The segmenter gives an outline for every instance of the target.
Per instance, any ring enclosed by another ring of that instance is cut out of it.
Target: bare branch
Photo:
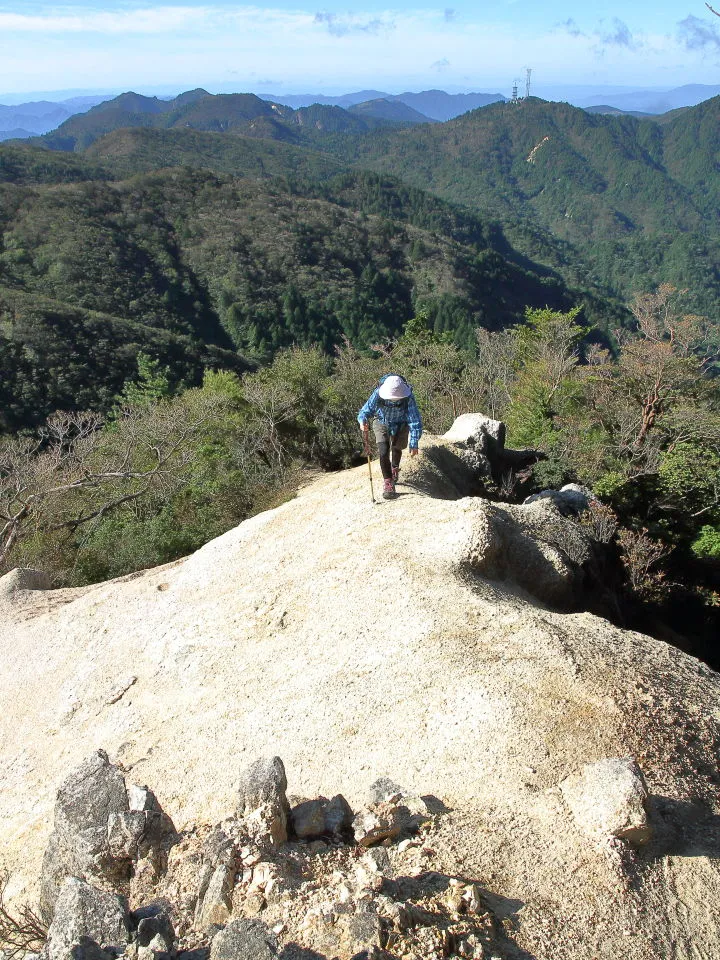
[[[0,947],[8,960],[30,953],[38,953],[44,945],[47,937],[47,927],[28,905],[21,906],[17,915],[10,912],[4,901],[4,895],[8,884],[9,876],[6,869],[1,869],[0,874]]]
[[[223,415],[218,399],[200,396],[187,401],[159,402],[151,407],[140,408],[129,406],[118,413],[111,426],[106,428],[101,416],[93,413],[58,413],[49,418],[39,440],[5,440],[0,446],[0,568],[7,564],[11,553],[30,532],[74,531],[83,524],[100,520],[112,511],[139,502],[149,494],[170,496],[182,483],[196,455],[196,439],[207,423]]]

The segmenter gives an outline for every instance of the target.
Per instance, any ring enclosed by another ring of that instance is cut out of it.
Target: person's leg
[[[382,475],[385,480],[392,479],[392,470],[390,458],[390,437],[386,426],[374,419],[373,427]]]
[[[391,463],[393,480],[397,482],[399,471],[399,467],[403,450],[407,448],[409,435],[409,429],[408,425],[404,425],[392,439],[391,454]]]

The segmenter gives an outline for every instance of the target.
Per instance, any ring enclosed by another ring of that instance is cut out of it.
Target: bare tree
[[[52,416],[37,438],[12,438],[0,443],[0,570],[7,566],[10,556],[21,540],[34,532],[49,533],[65,530],[69,533],[151,493],[166,497],[186,480],[187,470],[196,455],[196,438],[210,420],[220,415],[220,401],[216,397],[182,402],[161,402],[145,409],[129,406],[119,412],[111,424],[106,425],[100,415],[93,413],[58,413]]]
[[[637,531],[622,528],[617,535],[622,552],[622,559],[632,590],[641,596],[648,597],[662,595],[664,584],[664,573],[655,569],[660,561],[669,555],[669,550],[663,543],[648,536],[647,530]]]
[[[518,348],[517,339],[512,329],[492,332],[482,328],[476,328],[475,333],[479,356],[476,364],[468,365],[462,377],[462,392],[469,397],[472,409],[485,411],[494,419],[500,418],[511,401],[511,387],[517,372],[518,360]]]
[[[286,458],[286,449],[282,434],[282,425],[292,421],[298,409],[298,397],[292,386],[277,376],[273,376],[271,370],[266,369],[244,376],[243,381],[243,390],[245,398],[252,406],[256,423],[248,429],[256,441],[251,444],[252,453],[261,457],[270,465],[280,466]]]
[[[635,332],[617,331],[616,336],[622,348],[618,363],[613,363],[606,353],[595,351],[588,366],[581,373],[589,386],[588,401],[591,420],[601,426],[608,439],[609,460],[619,454],[630,476],[656,474],[665,451],[686,440],[703,440],[703,432],[709,438],[717,428],[717,418],[710,410],[713,387],[705,372],[714,350],[705,319],[681,312],[677,303],[682,291],[664,283],[656,292],[637,296],[630,307],[638,325]]]

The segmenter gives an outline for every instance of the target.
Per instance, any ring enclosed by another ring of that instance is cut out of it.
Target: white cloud
[[[572,20],[541,30],[531,24],[494,22],[448,15],[450,8],[413,10],[356,8],[352,14],[324,12],[325,7],[308,3],[305,9],[251,6],[222,6],[217,2],[151,7],[148,0],[104,12],[94,9],[35,7],[23,14],[0,12],[0,35],[7,41],[0,65],[0,91],[82,87],[138,87],[154,84],[212,87],[213,83],[237,76],[237,89],[251,89],[255,78],[276,77],[277,86],[338,89],[370,85],[390,90],[436,84],[439,70],[446,85],[509,90],[512,79],[528,63],[538,83],[598,81],[601,74],[610,83],[641,83],[674,82],[668,64],[678,63],[679,82],[689,82],[695,64],[702,64],[702,50],[688,51],[684,43],[669,35],[633,33],[620,21],[586,24]],[[605,29],[604,44],[599,43],[602,25]]]
[[[212,8],[200,7],[163,6],[144,9],[102,12],[92,8],[76,13],[21,14],[0,12],[0,31],[18,33],[101,33],[105,34],[158,33],[190,27],[209,20],[213,12]]]
[[[314,24],[324,24],[331,35],[338,37],[346,36],[350,34],[377,34],[383,31],[395,29],[395,24],[393,20],[375,16],[371,17],[364,17],[351,14],[341,15],[324,11],[316,13],[314,17]]]

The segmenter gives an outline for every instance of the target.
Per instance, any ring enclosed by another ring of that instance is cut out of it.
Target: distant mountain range
[[[202,89],[188,91],[169,101],[129,92],[95,106],[86,112],[67,119],[54,131],[43,136],[43,142],[49,149],[68,151],[84,150],[101,137],[120,128],[188,129],[205,132],[238,134],[311,146],[321,136],[332,134],[362,134],[374,129],[432,123],[430,119],[402,102],[380,98],[354,105],[348,110],[336,105],[314,104],[294,109],[286,105],[264,100],[253,94],[227,94],[213,95]]]
[[[16,139],[27,139],[35,135],[34,134],[21,128],[14,129],[0,131],[0,142]]]
[[[597,96],[592,96],[577,104],[584,107],[593,107],[599,105],[614,107],[624,112],[639,112],[645,114],[662,114],[681,107],[694,106],[720,94],[720,85],[689,84],[663,92],[642,90],[636,92],[613,95],[604,94]]]
[[[72,116],[85,111],[108,98],[99,97],[75,97],[62,102],[42,101],[35,101],[12,106],[0,104],[0,139],[8,139],[12,137],[27,137],[44,134],[56,128],[63,122]]]
[[[300,110],[317,105],[342,108],[362,121],[384,121],[394,123],[446,122],[471,110],[507,100],[501,93],[449,93],[440,89],[392,94],[371,88],[336,96],[317,94],[218,94],[219,97],[255,96],[256,100]],[[60,101],[40,100],[10,105],[0,104],[0,140],[25,139],[51,132],[70,119],[98,107],[113,109],[118,105],[129,114],[162,114],[185,106],[192,91],[174,98],[124,94],[114,98],[109,95],[77,96]],[[562,96],[562,90],[554,88],[544,99],[568,101],[593,113],[630,115],[638,117],[659,116],[683,107],[693,106],[720,94],[720,85],[688,84],[668,91],[646,90],[630,91],[622,88],[616,93],[607,87],[597,94],[577,90],[573,96]],[[208,91],[199,89],[201,96],[212,96]],[[136,97],[135,110],[129,97]],[[195,129],[213,129],[200,126]]]
[[[624,302],[664,281],[689,290],[687,309],[717,319],[720,300],[720,165],[720,97],[641,120],[605,103],[586,109],[532,97],[518,103],[496,102],[445,122],[431,122],[411,105],[381,96],[350,105],[316,104],[294,108],[247,94],[212,95],[199,88],[168,101],[129,92],[70,118],[57,130],[25,143],[0,145],[0,182],[8,202],[0,205],[0,326],[13,318],[13,340],[2,355],[4,333],[0,329],[0,369],[21,357],[36,395],[30,402],[20,387],[13,393],[17,423],[55,408],[65,394],[67,345],[86,337],[86,364],[105,325],[113,336],[102,341],[108,360],[84,402],[110,402],[133,367],[139,344],[153,343],[153,354],[190,382],[210,349],[261,358],[292,342],[317,342],[328,348],[342,335],[364,346],[396,333],[420,303],[437,333],[451,333],[460,345],[472,344],[474,325],[502,326],[522,316],[524,305],[584,305],[585,321],[608,334],[622,322]],[[57,391],[47,395],[48,371],[56,371]],[[179,361],[189,349],[192,362]]]
[[[399,100],[389,100],[384,97],[356,104],[350,107],[347,112],[363,118],[383,119],[394,122],[415,124],[420,123],[433,123],[437,121],[421,113]]]
[[[262,95],[263,99],[298,108],[317,103],[341,107],[347,109],[361,103],[380,100],[403,103],[425,117],[438,121],[447,121],[473,109],[507,99],[499,93],[484,93],[450,94],[440,90],[429,90],[418,93],[407,92],[397,95],[375,90],[364,90],[335,97],[330,97],[319,94],[289,95]]]
[[[590,114],[594,114],[614,116],[631,116],[643,119],[657,119],[656,114],[644,113],[639,111],[623,110],[618,107],[607,104],[600,104],[600,105],[585,107],[585,111]]]
[[[441,90],[394,95],[375,90],[365,90],[336,97],[314,94],[285,96],[244,94],[219,94],[219,102],[227,105],[231,98],[252,96],[258,101],[277,104],[297,110],[318,105],[348,110],[361,120],[403,123],[424,123],[451,119],[469,110],[505,99],[501,94],[472,93],[468,94],[449,94]],[[95,112],[91,126],[95,123],[97,110],[112,111],[116,117],[123,111],[127,114],[158,115],[180,109],[199,97],[214,96],[200,88],[173,98],[150,97],[127,93],[114,98],[107,96],[86,96],[70,98],[61,102],[36,101],[15,105],[0,105],[0,140],[22,139],[45,134],[57,129],[71,118],[89,112]],[[209,129],[203,126],[196,127],[191,117],[187,124],[197,129]],[[139,124],[133,123],[129,125],[151,125],[144,122]],[[262,110],[257,109],[257,116],[262,116]],[[114,123],[105,132],[118,126]]]

